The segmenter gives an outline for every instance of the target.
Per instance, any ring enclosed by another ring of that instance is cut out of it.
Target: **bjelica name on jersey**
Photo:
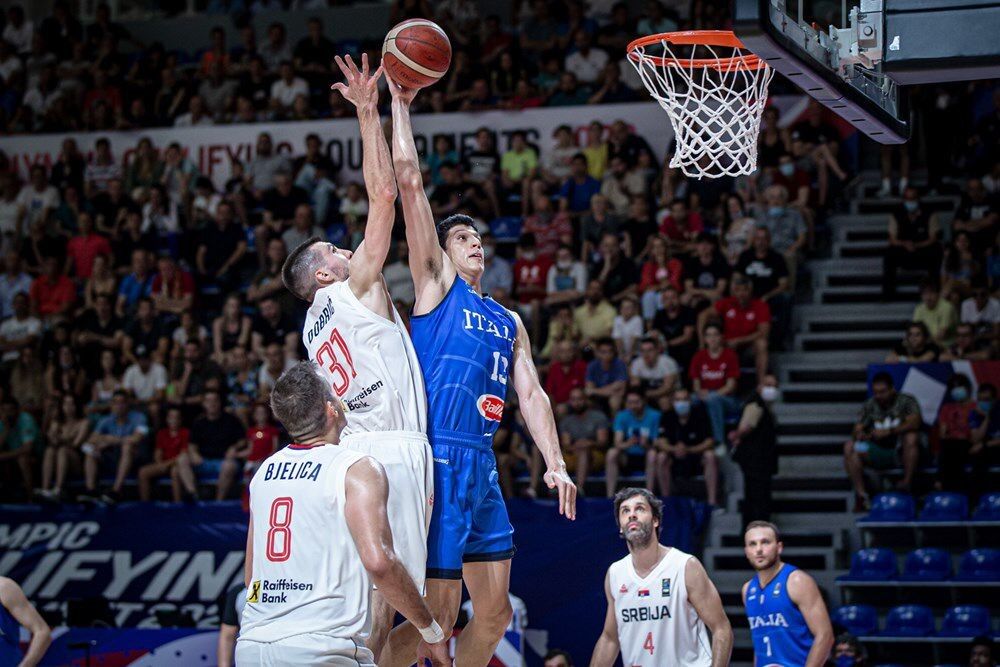
[[[282,461],[277,463],[272,462],[267,465],[264,471],[264,475],[262,479],[265,481],[307,479],[310,481],[317,481],[321,472],[322,464],[311,461]]]

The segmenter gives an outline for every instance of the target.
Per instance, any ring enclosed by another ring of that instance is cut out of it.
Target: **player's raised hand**
[[[405,88],[392,79],[388,72],[389,71],[385,71],[385,76],[390,93],[394,99],[399,101],[407,105],[411,104],[419,89],[413,88]]]
[[[378,105],[378,80],[384,71],[381,65],[373,74],[369,74],[369,66],[367,54],[362,54],[361,61],[362,65],[360,71],[349,54],[344,57],[336,56],[335,61],[345,78],[345,82],[334,83],[331,88],[340,92],[344,97],[358,108]]]
[[[446,637],[443,641],[431,644],[423,640],[419,643],[417,654],[417,665],[420,667],[426,667],[425,661],[429,661],[432,667],[452,667],[452,661],[449,653],[448,644],[448,640]]]
[[[559,512],[571,520],[575,520],[576,516],[576,508],[577,488],[570,478],[566,471],[564,470],[549,470],[544,474],[543,479],[549,489],[557,489],[558,494]]]

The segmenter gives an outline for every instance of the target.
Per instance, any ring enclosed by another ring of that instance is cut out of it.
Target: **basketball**
[[[450,65],[452,53],[450,41],[442,28],[432,21],[421,19],[411,19],[397,24],[387,33],[382,50],[382,63],[386,71],[393,80],[403,87],[419,89],[433,84],[445,75]]]

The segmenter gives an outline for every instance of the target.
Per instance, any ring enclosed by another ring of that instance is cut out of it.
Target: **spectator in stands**
[[[215,284],[224,292],[232,291],[238,280],[236,273],[237,266],[246,253],[247,243],[245,231],[233,218],[233,209],[225,202],[219,205],[215,223],[202,230],[196,256],[196,267],[201,279]],[[267,240],[259,236],[258,243],[263,243]]]
[[[20,254],[15,251],[10,251],[5,255],[3,272],[0,276],[0,319],[5,319],[14,315],[13,302],[18,294],[30,294],[31,286],[33,281],[32,277],[23,271],[21,267],[22,264]]]
[[[1000,405],[997,401],[997,389],[992,383],[981,383],[978,389],[976,407],[970,415],[969,423],[972,429],[972,446],[969,450],[969,459],[972,465],[971,485],[973,494],[978,496],[992,489],[989,483],[989,469],[1000,464]]]
[[[225,77],[225,64],[218,60],[209,65],[209,77],[202,81],[198,89],[198,95],[205,110],[216,123],[226,120],[226,115],[233,106],[234,97],[238,88],[238,81]]]
[[[717,249],[716,238],[705,231],[697,237],[694,249],[694,255],[685,265],[683,273],[684,278],[683,303],[690,306],[699,312],[710,306],[725,295],[732,271],[728,264],[720,255]]]
[[[889,239],[883,266],[882,290],[884,298],[890,299],[894,296],[896,288],[896,274],[899,268],[926,270],[929,277],[937,277],[941,265],[943,252],[939,239],[939,225],[937,216],[925,210],[921,205],[919,194],[915,188],[909,187],[904,190],[902,197],[902,207],[890,217],[889,228]]]
[[[957,325],[955,342],[942,352],[940,356],[940,361],[954,361],[958,360],[975,361],[982,361],[990,359],[992,350],[989,342],[976,338],[974,326],[965,322]]]
[[[17,473],[23,486],[25,500],[29,500],[33,494],[33,451],[39,435],[39,429],[36,421],[29,412],[23,410],[19,401],[14,395],[4,395],[0,400],[0,473],[5,478],[9,477],[7,466],[11,466]]]
[[[844,445],[845,468],[852,483],[855,495],[855,512],[865,512],[870,505],[863,472],[865,467],[871,467],[878,471],[884,471],[902,465],[904,473],[902,478],[896,485],[899,490],[908,491],[911,486],[920,455],[920,444],[921,414],[919,405],[913,396],[895,391],[891,375],[885,372],[879,372],[872,378],[872,397],[867,400],[862,407],[858,421],[854,426],[852,437]]]
[[[139,301],[150,297],[154,278],[150,264],[148,251],[144,249],[137,249],[132,252],[131,261],[131,271],[122,280],[118,290],[118,297],[116,305],[116,313],[119,317],[134,316]]]
[[[168,331],[164,325],[161,318],[157,316],[151,299],[144,297],[139,300],[130,322],[125,328],[125,335],[122,341],[122,356],[127,363],[134,363],[138,361],[137,348],[144,347],[155,359],[165,359],[169,348]]]
[[[698,237],[704,230],[704,223],[699,213],[690,211],[687,203],[684,199],[676,198],[670,205],[669,211],[662,211],[659,222],[659,230],[672,250],[676,253],[687,253],[692,250]]]
[[[772,185],[764,192],[764,200],[766,208],[759,223],[770,231],[772,247],[784,256],[787,262],[790,285],[794,285],[800,255],[807,243],[808,229],[805,219],[800,211],[788,205],[788,190],[782,185]]]
[[[609,60],[608,55],[602,48],[593,48],[593,36],[585,30],[579,28],[574,36],[575,51],[566,56],[565,63],[565,71],[572,73],[581,84],[591,85],[596,83]]]
[[[6,319],[0,324],[0,351],[2,351],[2,367],[4,377],[12,365],[16,363],[20,356],[20,352],[24,347],[36,345],[41,339],[43,328],[42,322],[37,318],[31,315],[28,295],[22,292],[14,296],[13,303],[13,316]]]
[[[600,282],[604,295],[613,302],[617,302],[626,297],[637,298],[639,273],[633,261],[623,253],[617,237],[612,234],[605,234],[600,240],[598,257],[590,266],[590,276]]]
[[[886,363],[916,363],[937,361],[941,353],[941,349],[931,338],[927,325],[923,322],[912,322],[908,325],[905,338],[886,356]]]
[[[968,663],[969,667],[992,667],[996,664],[993,658],[993,640],[989,637],[985,636],[981,636],[973,639],[970,649],[970,654]]]
[[[550,308],[579,302],[585,293],[587,282],[587,271],[583,264],[573,258],[572,249],[568,244],[561,244],[556,251],[554,264],[549,268],[546,283],[546,290],[545,307]]]
[[[30,295],[32,311],[49,326],[53,325],[70,315],[76,298],[76,290],[71,280],[60,271],[60,263],[58,258],[50,256],[44,259],[44,274],[35,279],[31,286]]]
[[[793,296],[789,287],[789,278],[786,260],[778,253],[771,248],[770,233],[766,227],[758,227],[753,231],[751,247],[740,254],[734,270],[751,280],[753,296],[767,303],[772,315],[772,340],[783,344],[789,330]]]
[[[294,62],[295,70],[303,73],[314,88],[326,83],[330,72],[330,68],[336,53],[336,48],[333,42],[324,36],[322,21],[317,17],[310,17],[307,21],[307,34],[296,45],[294,51]]]
[[[916,306],[913,312],[913,321],[925,324],[932,340],[940,345],[949,345],[954,341],[955,328],[958,322],[957,312],[954,306],[950,301],[941,298],[940,289],[936,282],[927,279],[920,287],[921,303]]]
[[[59,203],[59,194],[55,187],[49,184],[45,167],[37,165],[30,169],[30,181],[21,187],[16,200],[22,217],[19,225],[15,231],[18,236],[27,228],[37,221],[47,222],[51,213],[55,210]],[[97,160],[102,153],[98,149]],[[98,148],[103,144],[98,139]],[[108,144],[105,138],[103,146]],[[91,171],[90,166],[87,173]]]
[[[532,198],[532,206],[533,212],[525,218],[522,230],[522,235],[532,234],[538,245],[538,253],[552,258],[556,253],[560,245],[572,245],[574,234],[570,216],[566,211],[553,211],[553,201],[543,192],[538,192]]]
[[[600,280],[594,279],[588,283],[584,296],[584,302],[573,311],[573,320],[580,335],[582,345],[587,346],[598,340],[611,336],[616,311],[604,296],[603,286]]]
[[[991,195],[987,191],[982,180],[978,178],[973,178],[968,181],[965,192],[953,219],[952,226],[955,232],[965,232],[970,235],[973,248],[981,248],[988,247],[994,240],[1000,221],[1000,204],[996,195]]]
[[[176,318],[192,307],[194,300],[195,283],[190,273],[178,266],[173,257],[168,254],[163,254],[157,259],[158,273],[154,276],[151,288],[151,297],[157,313],[170,318]]]
[[[262,400],[268,400],[271,391],[282,373],[294,364],[294,358],[289,357],[280,343],[272,342],[267,345],[263,357],[263,362],[260,367],[257,379],[258,390]]]
[[[47,431],[47,441],[42,462],[42,486],[36,492],[37,497],[51,502],[63,500],[67,475],[72,472],[78,475],[81,467],[80,448],[86,440],[91,430],[90,422],[82,412],[77,398],[70,394],[61,394]]]
[[[575,388],[570,391],[568,399],[568,408],[559,423],[559,430],[562,450],[567,462],[567,469],[575,471],[575,482],[579,493],[584,493],[589,472],[593,469],[599,469],[604,463],[605,454],[610,444],[610,426],[607,416],[599,410],[592,408],[582,388]]]
[[[977,403],[972,394],[972,385],[970,379],[964,373],[955,373],[948,381],[946,389],[945,400],[940,409],[937,420],[939,440],[938,467],[938,479],[937,486],[941,489],[951,491],[962,490],[964,481],[964,468],[969,458],[969,451],[972,446],[972,429],[969,417],[977,407]]]
[[[763,378],[767,372],[769,360],[768,344],[771,328],[771,312],[767,303],[760,299],[753,297],[750,282],[746,277],[738,275],[733,278],[730,297],[721,299],[714,304],[714,311],[723,324],[723,329],[726,345],[738,353],[746,352],[753,357],[758,378]]]
[[[642,316],[647,322],[651,322],[659,309],[662,301],[661,294],[668,287],[678,291],[682,289],[683,263],[671,254],[665,239],[660,236],[654,236],[649,241],[647,259],[643,265],[638,289],[641,294]]]
[[[121,493],[126,477],[130,474],[141,444],[149,434],[148,419],[140,412],[131,408],[128,394],[121,389],[114,393],[111,405],[111,413],[98,421],[93,434],[82,449],[85,455],[84,467],[85,471],[85,490],[81,497],[86,501],[100,500],[107,503],[114,503],[121,500]],[[104,463],[113,463],[116,469],[114,481],[110,490],[102,492],[98,491],[98,473]]]
[[[574,663],[569,653],[560,649],[551,649],[545,654],[543,661],[543,667],[574,667]]]
[[[198,474],[218,474],[216,500],[225,500],[237,476],[239,468],[236,453],[244,451],[246,445],[244,428],[237,418],[223,410],[222,398],[218,390],[209,390],[204,393],[202,402],[203,414],[195,420],[191,427],[190,440],[190,448],[204,460],[197,470]]]
[[[295,75],[295,71],[290,61],[283,61],[279,68],[279,78],[272,83],[270,93],[270,105],[275,112],[286,113],[290,110],[297,97],[301,95],[308,96],[309,90],[307,82],[302,78]]]
[[[960,317],[961,322],[969,324],[974,327],[976,336],[986,341],[1000,335],[1000,300],[991,296],[987,285],[981,281],[973,285],[972,295],[961,303]]]
[[[248,184],[257,196],[274,185],[276,176],[280,173],[288,174],[291,170],[291,164],[287,157],[274,152],[273,140],[269,132],[262,132],[257,137],[255,155],[248,167],[247,174]]]
[[[658,435],[655,443],[661,495],[670,496],[672,475],[688,481],[697,474],[700,468],[705,480],[708,504],[714,507],[718,505],[718,461],[714,451],[715,441],[712,437],[708,417],[703,405],[692,404],[690,394],[686,388],[680,387],[674,391],[670,408],[662,413]]]
[[[848,632],[844,632],[837,636],[831,656],[837,667],[868,667],[867,652],[859,640]]]
[[[602,338],[596,342],[595,359],[588,364],[585,385],[585,393],[594,403],[615,413],[620,410],[625,394],[628,377],[627,368],[624,362],[617,357],[615,342],[610,338]]]
[[[601,182],[589,176],[586,156],[582,153],[576,153],[570,160],[570,175],[563,183],[558,194],[560,202],[560,210],[569,213],[573,218],[577,218],[589,210],[592,197],[600,192]]]
[[[641,340],[638,346],[639,354],[631,362],[629,366],[629,387],[641,390],[647,403],[658,404],[661,397],[669,395],[673,392],[678,383],[679,367],[676,361],[663,352],[658,337],[648,336]]]
[[[152,462],[141,467],[137,475],[140,501],[148,501],[152,498],[151,485],[155,479],[165,476],[170,476],[173,502],[178,503],[183,501],[185,491],[189,498],[197,500],[198,494],[192,466],[197,465],[201,458],[190,448],[190,431],[182,425],[182,414],[179,408],[171,408],[167,413],[165,426],[158,431],[156,435]]]
[[[740,466],[743,476],[742,526],[755,520],[770,521],[772,477],[778,473],[777,425],[773,407],[780,396],[777,379],[774,375],[766,375],[744,405],[737,428],[729,432],[728,439],[732,446],[732,459]]]
[[[566,412],[566,406],[569,401],[574,390],[583,390],[586,382],[587,363],[579,358],[576,346],[570,340],[562,340],[553,346],[552,362],[549,366],[544,388],[552,403],[556,415],[562,417]]]
[[[679,291],[671,285],[664,288],[661,294],[661,307],[656,313],[652,321],[652,329],[662,335],[667,351],[683,369],[687,369],[696,347],[696,315],[690,307],[682,305]]]
[[[696,401],[704,403],[709,416],[713,436],[717,442],[725,442],[725,426],[727,415],[735,415],[740,407],[735,397],[740,370],[738,357],[732,349],[724,346],[721,326],[710,322],[703,329],[704,347],[696,352],[691,359],[688,374]]]
[[[539,254],[534,233],[524,233],[518,243],[517,258],[513,265],[514,293],[518,303],[518,310],[535,333],[540,339],[541,315],[540,308],[546,297],[547,278],[550,269],[553,265],[551,256]]]
[[[122,389],[128,391],[130,395],[144,411],[152,417],[154,422],[158,421],[159,407],[165,397],[165,393],[168,383],[168,375],[165,366],[152,358],[151,351],[144,345],[140,345],[135,348],[134,356],[135,361],[127,367],[122,378]]]
[[[491,233],[483,234],[482,240],[484,257],[484,272],[481,286],[484,293],[490,294],[499,301],[503,301],[511,292],[513,287],[513,272],[511,262],[499,255],[496,249],[496,240]]]
[[[279,22],[274,22],[269,25],[266,42],[260,46],[258,51],[268,72],[277,72],[282,63],[291,61],[292,57],[291,47],[287,41],[285,26]]]
[[[263,358],[264,349],[269,345],[276,343],[282,346],[287,356],[292,357],[296,356],[299,332],[295,323],[288,315],[284,313],[278,300],[272,297],[267,297],[260,302],[260,315],[253,320],[251,339],[251,347],[255,355],[259,358]]]
[[[107,238],[99,234],[95,233],[93,219],[89,213],[82,211],[78,217],[78,234],[72,237],[67,244],[67,258],[64,273],[79,279],[87,280],[92,273],[94,260],[97,255],[110,255],[113,251]]]
[[[217,392],[222,388],[225,378],[223,370],[215,362],[205,358],[203,351],[203,341],[188,337],[183,346],[183,353],[175,362],[167,392],[168,403],[183,407],[186,422],[195,415],[202,405],[205,393],[211,390]]]
[[[625,399],[625,409],[616,410],[613,428],[613,444],[606,457],[606,496],[611,499],[617,490],[619,472],[623,466],[632,467],[633,462],[637,464],[641,461],[644,468],[646,488],[655,492],[657,470],[664,460],[653,447],[653,442],[659,432],[661,413],[647,406],[640,392],[636,390],[628,390]]]

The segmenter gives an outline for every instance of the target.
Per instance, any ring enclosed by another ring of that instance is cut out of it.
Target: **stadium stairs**
[[[889,214],[899,199],[880,200],[873,195],[878,180],[871,175],[857,181],[849,211],[828,218],[829,247],[807,262],[810,284],[800,286],[793,319],[794,341],[791,351],[773,354],[773,363],[781,383],[782,399],[775,409],[779,424],[779,471],[773,482],[773,519],[783,532],[785,560],[809,571],[816,579],[832,608],[841,604],[840,591],[835,584],[837,576],[846,571],[851,553],[862,546],[852,510],[853,496],[842,464],[842,449],[866,395],[866,366],[884,360],[887,351],[900,340],[917,298],[918,275],[901,272],[897,300],[881,302],[881,254],[886,243]],[[734,665],[753,665],[750,634],[740,595],[741,586],[752,574],[744,557],[740,508],[742,479],[737,468],[725,465],[728,496],[727,513],[714,517],[706,537],[703,560],[722,597],[735,632]],[[943,213],[942,225],[957,204],[957,196],[931,197],[930,206]]]

